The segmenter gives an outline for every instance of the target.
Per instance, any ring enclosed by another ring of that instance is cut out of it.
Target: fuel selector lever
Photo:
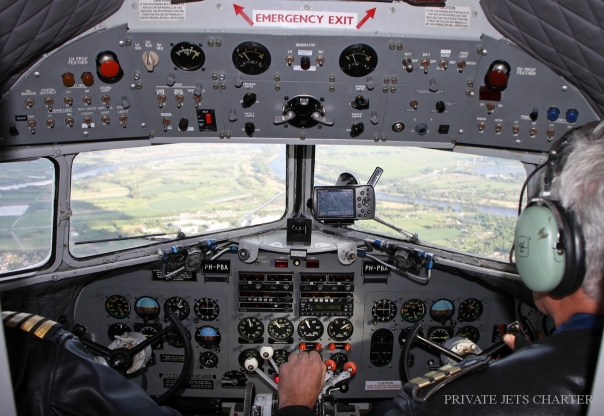
[[[319,124],[327,126],[334,126],[334,118],[326,116],[324,106],[320,100],[310,95],[299,95],[289,99],[284,105],[281,115],[275,116],[273,122],[274,125],[279,125],[287,123],[293,127],[302,128],[309,128],[317,126]]]

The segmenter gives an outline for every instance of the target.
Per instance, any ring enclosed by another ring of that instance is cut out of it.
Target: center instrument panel
[[[262,141],[303,144],[336,143],[405,143],[445,148],[460,144],[547,152],[553,139],[569,128],[598,119],[580,93],[544,65],[510,43],[481,32],[480,27],[490,27],[477,2],[459,1],[462,5],[441,9],[371,3],[374,15],[360,23],[368,5],[357,2],[316,2],[312,4],[267,2],[262,8],[278,10],[255,10],[252,3],[245,8],[227,3],[215,5],[204,2],[189,5],[180,21],[148,21],[132,10],[124,23],[82,37],[44,57],[17,82],[3,100],[0,115],[0,133],[4,145],[15,145],[144,138],[156,143],[179,141]],[[311,27],[323,15],[334,27]],[[349,28],[354,14],[358,26]],[[330,17],[336,7],[342,16]],[[442,27],[430,20],[435,14]],[[338,30],[338,20],[346,30]],[[445,28],[455,22],[455,29]]]
[[[332,358],[340,371],[346,362],[355,362],[357,370],[345,387],[333,394],[341,400],[360,400],[392,397],[401,387],[398,370],[401,351],[406,332],[416,321],[423,324],[423,336],[441,344],[453,337],[466,337],[483,350],[499,341],[504,325],[512,322],[512,300],[481,285],[435,269],[429,283],[421,285],[394,274],[374,261],[358,259],[348,265],[343,265],[335,252],[308,253],[306,259],[292,259],[281,250],[261,250],[252,264],[242,262],[235,253],[203,265],[199,273],[179,273],[170,281],[164,280],[160,262],[103,277],[84,288],[76,303],[75,322],[86,326],[90,335],[103,345],[109,345],[115,336],[132,329],[150,337],[168,323],[164,312],[173,310],[180,318],[190,335],[194,353],[194,367],[182,396],[230,399],[242,399],[247,381],[255,382],[256,392],[271,393],[270,386],[255,373],[246,372],[242,367],[247,358],[256,357],[262,370],[272,378],[275,374],[269,363],[261,359],[259,351],[262,346],[273,346],[275,363],[282,364],[291,352],[317,350],[325,360]],[[184,358],[182,344],[178,337],[169,334],[154,346],[154,358],[146,374],[149,395],[161,395],[179,375]],[[439,355],[414,346],[409,357],[411,377],[421,375],[444,364]],[[178,265],[167,266],[166,274],[171,273]]]

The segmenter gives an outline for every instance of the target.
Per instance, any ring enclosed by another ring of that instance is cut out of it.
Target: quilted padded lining
[[[534,57],[547,65],[558,74],[579,88],[601,118],[604,114],[604,2],[600,0],[481,0],[481,5],[490,23],[505,36]]]
[[[25,70],[43,54],[56,48],[72,38],[106,19],[120,8],[124,0],[0,0],[0,77],[1,93],[6,92]]]

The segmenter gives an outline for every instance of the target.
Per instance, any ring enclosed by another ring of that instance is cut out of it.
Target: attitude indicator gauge
[[[107,298],[105,305],[106,312],[112,317],[118,319],[123,319],[127,317],[130,313],[131,307],[128,301],[124,296],[118,295],[113,295]]]
[[[315,341],[319,339],[323,335],[324,331],[324,327],[322,323],[318,319],[314,318],[306,318],[299,323],[297,331],[300,338],[306,341]]]
[[[346,74],[353,77],[360,77],[365,76],[373,72],[377,65],[378,61],[378,56],[375,50],[371,47],[365,44],[354,44],[344,49],[340,55],[339,60],[339,65],[342,71]]]
[[[254,317],[248,317],[240,320],[238,327],[238,331],[240,336],[244,339],[248,341],[252,341],[256,340],[262,336],[264,332],[264,326],[262,322],[258,318]]]
[[[254,42],[244,42],[239,45],[233,50],[232,59],[234,66],[243,73],[250,75],[258,75],[263,73],[270,68],[271,60],[271,56],[269,50],[261,44]]]
[[[173,312],[177,315],[180,320],[184,320],[189,316],[190,312],[190,306],[187,301],[180,297],[170,297],[164,304],[164,309],[166,312]]]
[[[450,300],[446,299],[441,299],[434,302],[430,309],[430,315],[433,320],[439,322],[443,323],[453,318],[454,313],[455,309],[453,304]]]
[[[269,322],[267,329],[269,336],[275,340],[282,341],[286,340],[292,337],[294,331],[294,327],[293,323],[286,318],[275,318]]]
[[[205,62],[205,55],[200,46],[190,42],[182,42],[175,45],[172,49],[170,54],[172,61],[177,67],[186,71],[193,71],[202,67]]]
[[[483,309],[483,305],[481,301],[474,298],[470,298],[465,300],[459,305],[458,314],[459,319],[467,322],[471,322],[477,320],[482,315]]]
[[[221,339],[220,333],[217,328],[210,326],[203,326],[196,329],[195,336],[195,340],[201,348],[210,349],[218,347],[220,343]]]
[[[327,330],[328,336],[332,339],[336,341],[342,341],[346,340],[350,338],[352,334],[354,329],[352,324],[349,320],[342,318],[337,318],[329,323]]]
[[[158,302],[154,298],[147,296],[142,297],[138,298],[135,304],[135,310],[138,316],[145,321],[157,318],[160,313],[160,307]]]

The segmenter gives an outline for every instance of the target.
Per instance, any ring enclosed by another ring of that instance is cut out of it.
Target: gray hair
[[[564,162],[561,171],[555,175],[551,186],[552,198],[559,201],[566,210],[574,213],[577,222],[581,228],[585,243],[585,277],[582,287],[587,295],[591,298],[602,303],[604,290],[604,140],[604,121],[588,124],[575,130],[567,137],[568,145],[563,151]]]

